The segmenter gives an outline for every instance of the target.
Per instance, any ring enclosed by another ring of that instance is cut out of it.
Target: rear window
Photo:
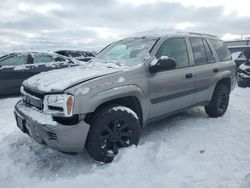
[[[223,41],[215,39],[210,39],[210,41],[214,47],[216,51],[220,61],[226,61],[231,59],[231,55],[227,47],[224,43]]]

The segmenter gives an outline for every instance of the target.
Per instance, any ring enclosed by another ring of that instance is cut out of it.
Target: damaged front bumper
[[[86,141],[89,129],[89,124],[88,124],[82,120],[77,123],[73,125],[64,125],[53,120],[52,115],[46,115],[43,113],[31,108],[26,106],[21,100],[16,104],[14,113],[16,118],[17,126],[25,133],[26,133],[37,142],[41,144],[46,144],[47,146],[62,152],[81,152],[84,150],[84,146]]]

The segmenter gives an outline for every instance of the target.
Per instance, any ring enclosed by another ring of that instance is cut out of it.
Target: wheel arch
[[[218,84],[223,84],[228,87],[229,91],[231,91],[231,78],[230,77],[226,77],[221,79],[220,79],[217,83],[215,87],[215,89]]]
[[[91,123],[92,117],[93,119],[93,114],[98,112],[104,108],[105,108],[112,105],[118,105],[127,107],[134,111],[138,116],[141,127],[143,126],[143,113],[142,108],[140,102],[136,96],[127,96],[125,97],[115,98],[115,99],[104,102],[100,104],[95,108],[94,112],[89,113],[86,115],[85,120],[87,123]]]
[[[146,97],[143,92],[139,87],[135,86],[127,86],[129,87],[124,87],[118,88],[114,91],[115,90],[109,90],[95,96],[93,96],[92,100],[94,100],[95,104],[91,107],[91,111],[86,115],[85,120],[87,123],[91,123],[91,119],[93,116],[93,114],[106,107],[115,104],[127,107],[134,111],[137,115],[138,115],[141,127],[143,126],[143,123],[147,117],[149,113],[150,109],[149,110],[149,105],[147,102]]]

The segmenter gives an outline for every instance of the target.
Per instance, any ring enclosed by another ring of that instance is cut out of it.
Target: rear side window
[[[198,38],[190,38],[190,42],[191,44],[194,57],[194,61],[196,65],[199,65],[208,63],[207,61],[207,57],[204,45],[202,39]]]
[[[207,58],[207,62],[210,63],[216,62],[215,61],[215,59],[214,59],[212,51],[209,45],[205,39],[202,39],[205,49]]]
[[[41,54],[43,55],[38,54],[40,55],[33,55],[34,61],[36,63],[49,63],[54,62],[54,58],[52,56],[46,55]]]
[[[227,47],[226,46],[223,42],[223,41],[215,39],[210,39],[210,41],[215,49],[220,61],[226,61],[231,59],[231,55]]]
[[[189,58],[186,43],[184,38],[174,38],[170,39],[167,39],[162,45],[158,51],[156,55],[157,60],[158,59],[162,56],[167,56],[171,58],[175,59],[176,63],[176,68],[180,68],[189,66]]]
[[[18,55],[20,56],[16,56],[8,57],[4,59],[0,60],[0,65],[3,66],[14,66],[26,64],[27,61],[26,56],[22,55]]]

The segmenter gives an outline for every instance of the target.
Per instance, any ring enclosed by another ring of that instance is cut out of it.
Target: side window
[[[66,56],[68,55],[66,51],[57,51],[56,53],[61,55]]]
[[[156,55],[157,60],[158,59],[162,56],[167,56],[171,58],[175,59],[176,63],[176,68],[180,68],[189,66],[189,58],[187,48],[187,46],[184,38],[173,38],[171,39],[167,39],[162,45],[158,51]]]
[[[212,51],[209,45],[205,39],[202,39],[205,49],[207,58],[207,62],[210,63],[216,62],[215,61],[215,59],[214,59]]]
[[[66,56],[67,57],[71,57],[71,55],[69,51],[64,51],[63,54],[60,54]]]
[[[205,49],[203,43],[202,39],[198,38],[190,38],[190,41],[192,48],[194,59],[195,64],[197,65],[206,64],[207,62],[207,57]]]
[[[51,56],[50,55],[36,54],[37,55],[33,55],[34,61],[34,63],[49,63],[54,62],[54,58]]]
[[[226,61],[231,59],[231,55],[228,49],[224,43],[223,42],[223,41],[216,39],[210,39],[210,41],[214,47],[218,56],[220,61]]]
[[[67,60],[61,57],[55,57],[54,61],[57,62],[62,62]]]
[[[27,58],[26,60],[26,56],[22,55],[18,55],[18,56],[7,57],[7,58],[0,60],[0,65],[3,66],[14,66],[26,64]]]
[[[70,54],[70,57],[77,58],[75,57],[80,57],[81,55],[81,53],[77,51],[73,52]]]
[[[89,52],[84,52],[83,55],[87,57],[89,56],[93,56],[93,54]]]
[[[76,55],[78,57],[84,56],[85,55],[81,52],[77,52]]]

